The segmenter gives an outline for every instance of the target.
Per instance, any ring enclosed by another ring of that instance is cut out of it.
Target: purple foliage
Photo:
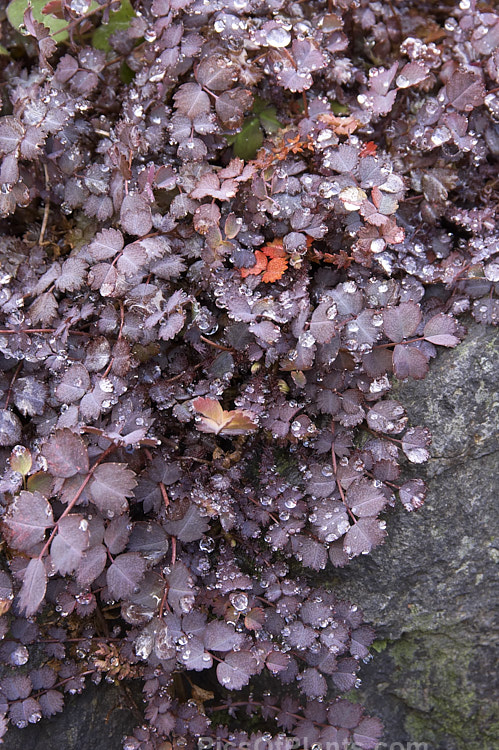
[[[383,543],[396,497],[409,512],[423,504],[426,488],[421,478],[400,478],[407,463],[420,464],[430,457],[428,429],[410,425],[402,403],[390,398],[391,377],[423,379],[440,347],[456,347],[466,331],[456,318],[466,312],[486,324],[498,324],[499,238],[497,223],[499,16],[472,3],[435,10],[435,4],[357,2],[258,2],[163,0],[122,2],[120,24],[113,15],[119,0],[84,15],[67,2],[47,4],[68,23],[69,47],[26,10],[21,37],[3,16],[0,126],[1,320],[0,427],[2,534],[8,554],[0,574],[0,658],[6,669],[0,680],[0,738],[9,722],[21,727],[62,711],[64,694],[83,691],[87,677],[144,680],[145,722],[123,741],[127,750],[156,750],[180,738],[192,750],[207,731],[214,706],[228,717],[220,735],[255,748],[263,735],[241,730],[245,711],[291,736],[374,749],[383,731],[379,721],[337,695],[354,687],[374,636],[358,610],[310,584],[309,572],[342,565]],[[262,694],[254,677],[263,672],[276,690]],[[104,610],[113,612],[113,637],[102,628]],[[49,663],[34,665],[35,646]]]

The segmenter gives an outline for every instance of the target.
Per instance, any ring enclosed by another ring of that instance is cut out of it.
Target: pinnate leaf
[[[127,545],[128,550],[140,553],[146,560],[155,561],[162,559],[168,550],[169,546],[167,535],[163,528],[158,523],[144,522],[137,522],[133,526]]]
[[[402,345],[399,344],[395,346],[393,353],[393,368],[396,376],[401,379],[411,377],[415,379],[423,379],[426,375],[429,369],[427,359],[424,353],[414,346]]]
[[[429,70],[423,62],[419,61],[415,61],[406,64],[401,70],[396,80],[396,85],[400,88],[407,88],[417,84],[424,80],[428,76]]]
[[[213,91],[224,91],[230,88],[237,79],[237,71],[231,59],[219,54],[215,54],[204,58],[199,64],[196,70],[196,78],[202,86]]]
[[[339,538],[348,530],[349,526],[348,517],[344,505],[337,501],[324,499],[319,505],[314,507],[313,515],[311,521],[314,517],[313,528],[314,533],[321,541],[329,543]]]
[[[185,515],[180,519],[173,521],[167,521],[164,528],[173,536],[183,542],[187,543],[201,539],[209,528],[209,524],[207,518],[201,515],[199,508],[195,503],[191,503]]]
[[[379,719],[371,717],[364,717],[361,721],[353,733],[353,741],[363,750],[373,750],[378,746],[379,740],[383,733],[383,726]]]
[[[236,632],[233,625],[216,620],[214,620],[207,625],[203,638],[205,647],[209,650],[220,651],[230,651],[235,647],[239,647],[242,642],[243,638],[242,634]]]
[[[375,406],[370,409],[367,414],[367,423],[372,430],[391,434],[398,434],[404,429],[407,423],[407,419],[404,408],[398,401],[393,400],[379,401]]]
[[[485,89],[481,77],[475,73],[470,71],[459,70],[451,76],[446,85],[446,91],[449,101],[457,110],[468,112],[483,104],[485,96]]]
[[[328,465],[313,464],[308,470],[309,476],[306,487],[307,491],[314,497],[321,498],[326,498],[332,495],[336,488],[336,480],[333,473],[332,468]]]
[[[1,686],[3,693],[8,700],[17,700],[27,698],[30,694],[33,686],[30,677],[27,675],[22,675],[5,676],[2,680]]]
[[[402,438],[402,449],[407,458],[413,463],[423,463],[428,460],[430,455],[427,447],[431,442],[431,436],[428,429],[421,427],[410,427]]]
[[[101,574],[105,567],[107,560],[107,555],[106,548],[101,544],[97,544],[84,552],[80,560],[77,570],[77,580],[80,585],[85,586],[89,585]]]
[[[135,553],[131,552],[119,555],[108,569],[106,574],[108,587],[110,595],[116,599],[125,599],[131,595],[138,587],[139,583],[145,572],[146,564],[144,559]]]
[[[50,472],[56,477],[68,478],[80,473],[87,473],[89,469],[89,461],[87,449],[82,439],[70,430],[66,428],[61,430],[56,430],[53,436],[46,443],[42,449],[42,453],[47,461]]]
[[[344,550],[349,556],[353,557],[370,552],[372,548],[380,544],[383,540],[386,533],[375,518],[367,517],[369,518],[360,518],[355,524],[351,526],[345,536],[343,546]]]
[[[267,656],[265,664],[266,666],[272,674],[277,674],[285,669],[289,666],[290,656],[289,654],[274,650]]]
[[[90,378],[86,367],[78,362],[69,367],[64,374],[61,382],[57,387],[55,393],[57,399],[62,403],[69,404],[78,401],[83,397],[90,387]]]
[[[358,726],[360,720],[362,715],[362,708],[359,704],[355,704],[343,699],[337,699],[328,709],[328,719],[331,725],[348,729],[352,729]]]
[[[128,514],[123,514],[112,520],[108,525],[105,532],[104,539],[106,545],[109,551],[113,556],[123,551],[127,543],[132,527]]]
[[[301,674],[301,681],[299,684],[301,690],[306,694],[308,698],[315,699],[324,697],[327,691],[327,683],[323,675],[315,668],[307,668]]]
[[[398,63],[394,62],[389,69],[382,68],[372,68],[369,72],[369,87],[370,91],[381,96],[386,95],[395,76],[398,68]]]
[[[83,284],[87,267],[87,263],[83,259],[76,257],[70,257],[63,262],[60,274],[55,283],[56,287],[61,291],[72,292],[78,289],[80,289]]]
[[[126,512],[128,508],[128,504],[126,498],[133,496],[133,490],[137,484],[134,472],[128,468],[126,464],[109,462],[99,465],[93,475],[89,490],[90,495],[95,505],[104,513],[110,517]]]
[[[141,268],[147,261],[147,254],[144,248],[142,248],[138,243],[131,243],[125,247],[117,262],[117,268],[126,278],[135,276],[140,272]]]
[[[391,341],[398,343],[414,334],[421,320],[421,311],[419,305],[411,301],[401,303],[396,307],[388,308],[383,315],[384,329],[385,333]]]
[[[325,66],[326,61],[316,42],[310,39],[295,39],[292,43],[292,53],[301,72],[309,72],[317,70]]]
[[[32,616],[37,610],[44,598],[47,584],[47,574],[43,560],[36,558],[29,562],[24,574],[23,583],[20,594],[19,603],[20,608],[24,613],[26,617]]]
[[[366,625],[365,624],[351,633],[350,652],[352,656],[364,659],[366,658],[369,652],[369,647],[375,639],[375,633],[374,629]]]
[[[242,278],[252,275],[258,275],[262,273],[267,268],[268,260],[267,256],[261,251],[257,250],[255,253],[255,257],[256,263],[250,268],[242,268],[240,272]]]
[[[33,323],[40,323],[45,326],[50,324],[57,315],[58,305],[54,295],[50,292],[45,292],[35,299],[29,308],[29,315]]]
[[[292,538],[293,544],[297,549],[295,553],[297,559],[301,561],[304,566],[316,570],[321,570],[325,568],[327,561],[327,551],[324,544],[313,539],[303,536],[296,536]]]
[[[95,261],[103,261],[115,257],[123,248],[124,242],[122,233],[118,230],[111,228],[105,229],[95,235],[95,239],[90,243],[89,250]]]
[[[357,165],[358,159],[358,152],[353,146],[346,144],[340,144],[336,150],[332,154],[330,158],[330,164],[331,168],[338,172],[343,173],[352,172]]]
[[[61,692],[57,690],[46,690],[38,699],[44,717],[48,718],[63,710],[64,704],[64,698]]]
[[[362,310],[364,306],[364,299],[362,293],[354,282],[345,282],[345,283],[337,285],[331,293],[332,298],[335,302],[338,314],[350,317],[359,314]],[[336,317],[331,310],[328,315],[333,319]]]
[[[345,337],[350,341],[356,342],[360,346],[365,347],[365,345],[371,346],[380,335],[379,329],[375,326],[373,321],[374,315],[373,311],[366,309],[357,316],[355,320],[347,324]]]
[[[338,660],[337,665],[337,671],[332,676],[335,684],[343,693],[353,688],[356,682],[356,673],[359,667],[358,661],[352,658],[343,658]]]
[[[78,567],[84,550],[88,547],[89,539],[88,522],[80,514],[69,514],[58,522],[57,533],[52,542],[50,550],[52,562],[56,569],[62,576],[71,573]]]
[[[42,712],[39,702],[35,699],[30,697],[24,700],[12,703],[9,710],[9,717],[12,724],[18,727],[24,727],[31,723],[35,723],[40,719]]]
[[[168,582],[168,602],[176,614],[186,614],[192,610],[195,598],[195,592],[194,583],[188,569],[184,563],[180,562],[176,562],[172,567],[171,571],[167,578]]]
[[[244,122],[244,113],[251,108],[253,97],[251,93],[248,89],[238,88],[223,92],[217,99],[215,103],[216,112],[223,125],[228,129],[235,130],[242,127]]]
[[[208,94],[203,91],[200,85],[196,83],[190,82],[181,85],[177,90],[174,96],[175,105],[180,113],[191,119],[210,111],[210,100]]]
[[[8,154],[16,151],[18,146],[22,139],[24,134],[24,128],[21,122],[16,118],[12,116],[5,116],[1,118],[0,125],[0,153],[4,154]]]
[[[4,525],[4,532],[10,546],[21,551],[29,550],[38,543],[44,540],[46,529],[52,526],[54,522],[51,505],[44,496],[37,492],[22,491],[13,501],[9,507],[3,521]]]
[[[52,687],[57,681],[57,674],[52,668],[46,665],[30,672],[30,679],[34,690],[40,690]]]
[[[354,514],[360,517],[376,516],[385,506],[388,501],[385,496],[371,481],[364,479],[360,479],[353,482],[349,488],[346,495],[347,502]]]
[[[251,676],[257,672],[257,662],[253,655],[248,651],[230,652],[226,657],[224,661],[218,664],[216,672],[219,682],[226,688],[230,690],[239,690],[249,683]]]
[[[301,72],[290,65],[277,74],[277,80],[282,87],[294,92],[301,92],[310,88],[313,83],[313,78],[309,72]]]
[[[143,196],[136,194],[127,194],[123,200],[120,212],[120,222],[122,227],[125,232],[132,235],[141,236],[148,234],[151,230],[152,226],[152,219],[150,207]]]
[[[196,671],[202,671],[211,668],[213,664],[213,657],[206,651],[202,642],[199,638],[191,637],[185,649],[184,647],[180,653],[180,658],[187,669],[192,669]]]
[[[160,326],[159,333],[159,337],[163,340],[172,340],[182,329],[185,323],[185,311],[180,312],[169,315],[165,323]]]
[[[288,266],[288,262],[286,258],[273,258],[268,261],[266,269],[262,276],[262,282],[267,283],[272,283],[280,279],[286,270]]]
[[[414,478],[406,482],[401,486],[399,491],[400,499],[407,511],[411,511],[415,510],[423,505],[426,495],[427,489],[424,481],[418,478]]]
[[[428,341],[434,344],[449,347],[454,347],[459,343],[459,339],[455,334],[457,327],[455,319],[448,315],[441,313],[431,318],[424,327],[424,338]]]

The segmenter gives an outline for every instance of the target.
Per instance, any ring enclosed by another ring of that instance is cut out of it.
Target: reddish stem
[[[23,363],[22,359],[18,365],[10,382],[6,397],[5,404],[4,408],[7,409],[12,391],[13,386],[21,370]]]
[[[124,323],[124,309],[123,302],[119,299],[120,313],[120,326],[118,334],[117,341],[119,341],[122,337],[122,331]],[[113,365],[114,361],[114,356],[112,356],[109,363],[102,376],[103,377],[107,377]]]
[[[386,348],[393,347],[397,345],[406,345],[426,340],[424,336],[408,340],[404,340],[400,342],[391,342],[384,344],[375,345],[372,349],[382,348]]]
[[[166,510],[169,507],[170,503],[167,492],[165,486],[163,482],[159,482],[159,486],[163,499]]]
[[[333,466],[333,470],[336,480],[336,482],[341,499],[348,513],[354,522],[357,523],[357,519],[350,509],[347,503],[341,483],[337,476],[337,462],[336,455],[334,449],[334,440],[335,426],[333,420],[332,425],[332,432],[333,438],[331,450],[332,460]]]
[[[72,31],[80,22],[85,20],[99,12],[104,10],[113,4],[114,0],[108,0],[108,2],[103,5],[99,5],[98,7],[83,14],[69,23],[68,25],[62,28],[57,30],[57,34],[67,31]]]
[[[172,536],[171,539],[172,554],[171,557],[171,563],[172,567],[174,565],[176,561],[177,541],[176,537]]]
[[[41,560],[48,549],[51,543],[58,531],[58,527],[61,520],[68,515],[75,505],[82,494],[85,488],[91,479],[96,469],[104,460],[109,455],[118,447],[114,444],[111,444],[99,457],[93,467],[89,471],[87,475],[71,501],[56,523],[47,541],[39,554],[38,559]]]
[[[159,609],[159,616],[161,620],[163,617],[165,608],[169,611],[171,611],[167,601],[167,597],[169,588],[167,583],[165,580],[165,586],[162,598]]]
[[[202,335],[200,335],[200,339],[204,342],[216,348],[225,351],[232,352],[235,351],[231,348],[229,348],[214,342]]]

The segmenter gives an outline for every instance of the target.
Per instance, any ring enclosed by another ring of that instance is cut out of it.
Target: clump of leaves
[[[499,277],[497,211],[499,17],[463,3],[446,18],[442,9],[373,3],[257,2],[200,3],[195,1],[14,3],[2,30],[3,113],[0,119],[1,321],[0,424],[2,532],[6,554],[0,576],[1,733],[11,724],[22,727],[63,710],[64,693],[81,693],[87,680],[144,680],[145,723],[123,741],[125,750],[159,750],[167,740],[193,748],[199,735],[255,747],[276,734],[308,744],[336,742],[374,749],[382,733],[380,722],[340,696],[357,684],[359,667],[374,637],[358,608],[311,584],[307,571],[342,565],[383,543],[396,501],[411,511],[423,504],[426,490],[420,478],[401,479],[401,465],[427,461],[431,438],[425,427],[410,426],[402,404],[390,397],[391,377],[423,379],[439,347],[456,347],[465,332],[456,316],[466,311],[482,322],[497,323]],[[102,608],[115,613],[113,633],[103,630]],[[253,716],[261,731],[245,733],[242,715]]]

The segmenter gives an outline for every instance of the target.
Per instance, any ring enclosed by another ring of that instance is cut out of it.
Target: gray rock
[[[63,711],[50,719],[46,719],[35,725],[31,725],[21,730],[10,727],[4,738],[3,750],[54,750],[58,747],[62,750],[122,750],[122,738],[143,720],[135,707],[138,696],[136,689],[132,692],[121,683],[117,685],[103,683],[98,686],[89,686],[82,695],[70,697],[66,700]]]
[[[387,743],[415,741],[427,744],[419,750],[488,750],[499,745],[498,693],[494,665],[494,647],[497,643],[498,624],[493,615],[499,592],[496,564],[499,558],[497,491],[499,484],[498,435],[499,413],[499,331],[472,323],[465,341],[454,350],[443,351],[432,364],[426,380],[395,384],[393,395],[405,405],[412,424],[427,425],[433,434],[432,456],[427,465],[407,468],[407,476],[421,476],[430,486],[425,506],[410,514],[401,507],[387,515],[387,543],[335,573],[331,585],[343,597],[360,604],[366,619],[376,627],[378,655],[361,671],[362,687],[350,697],[363,703],[369,712],[380,717],[385,725]]]

